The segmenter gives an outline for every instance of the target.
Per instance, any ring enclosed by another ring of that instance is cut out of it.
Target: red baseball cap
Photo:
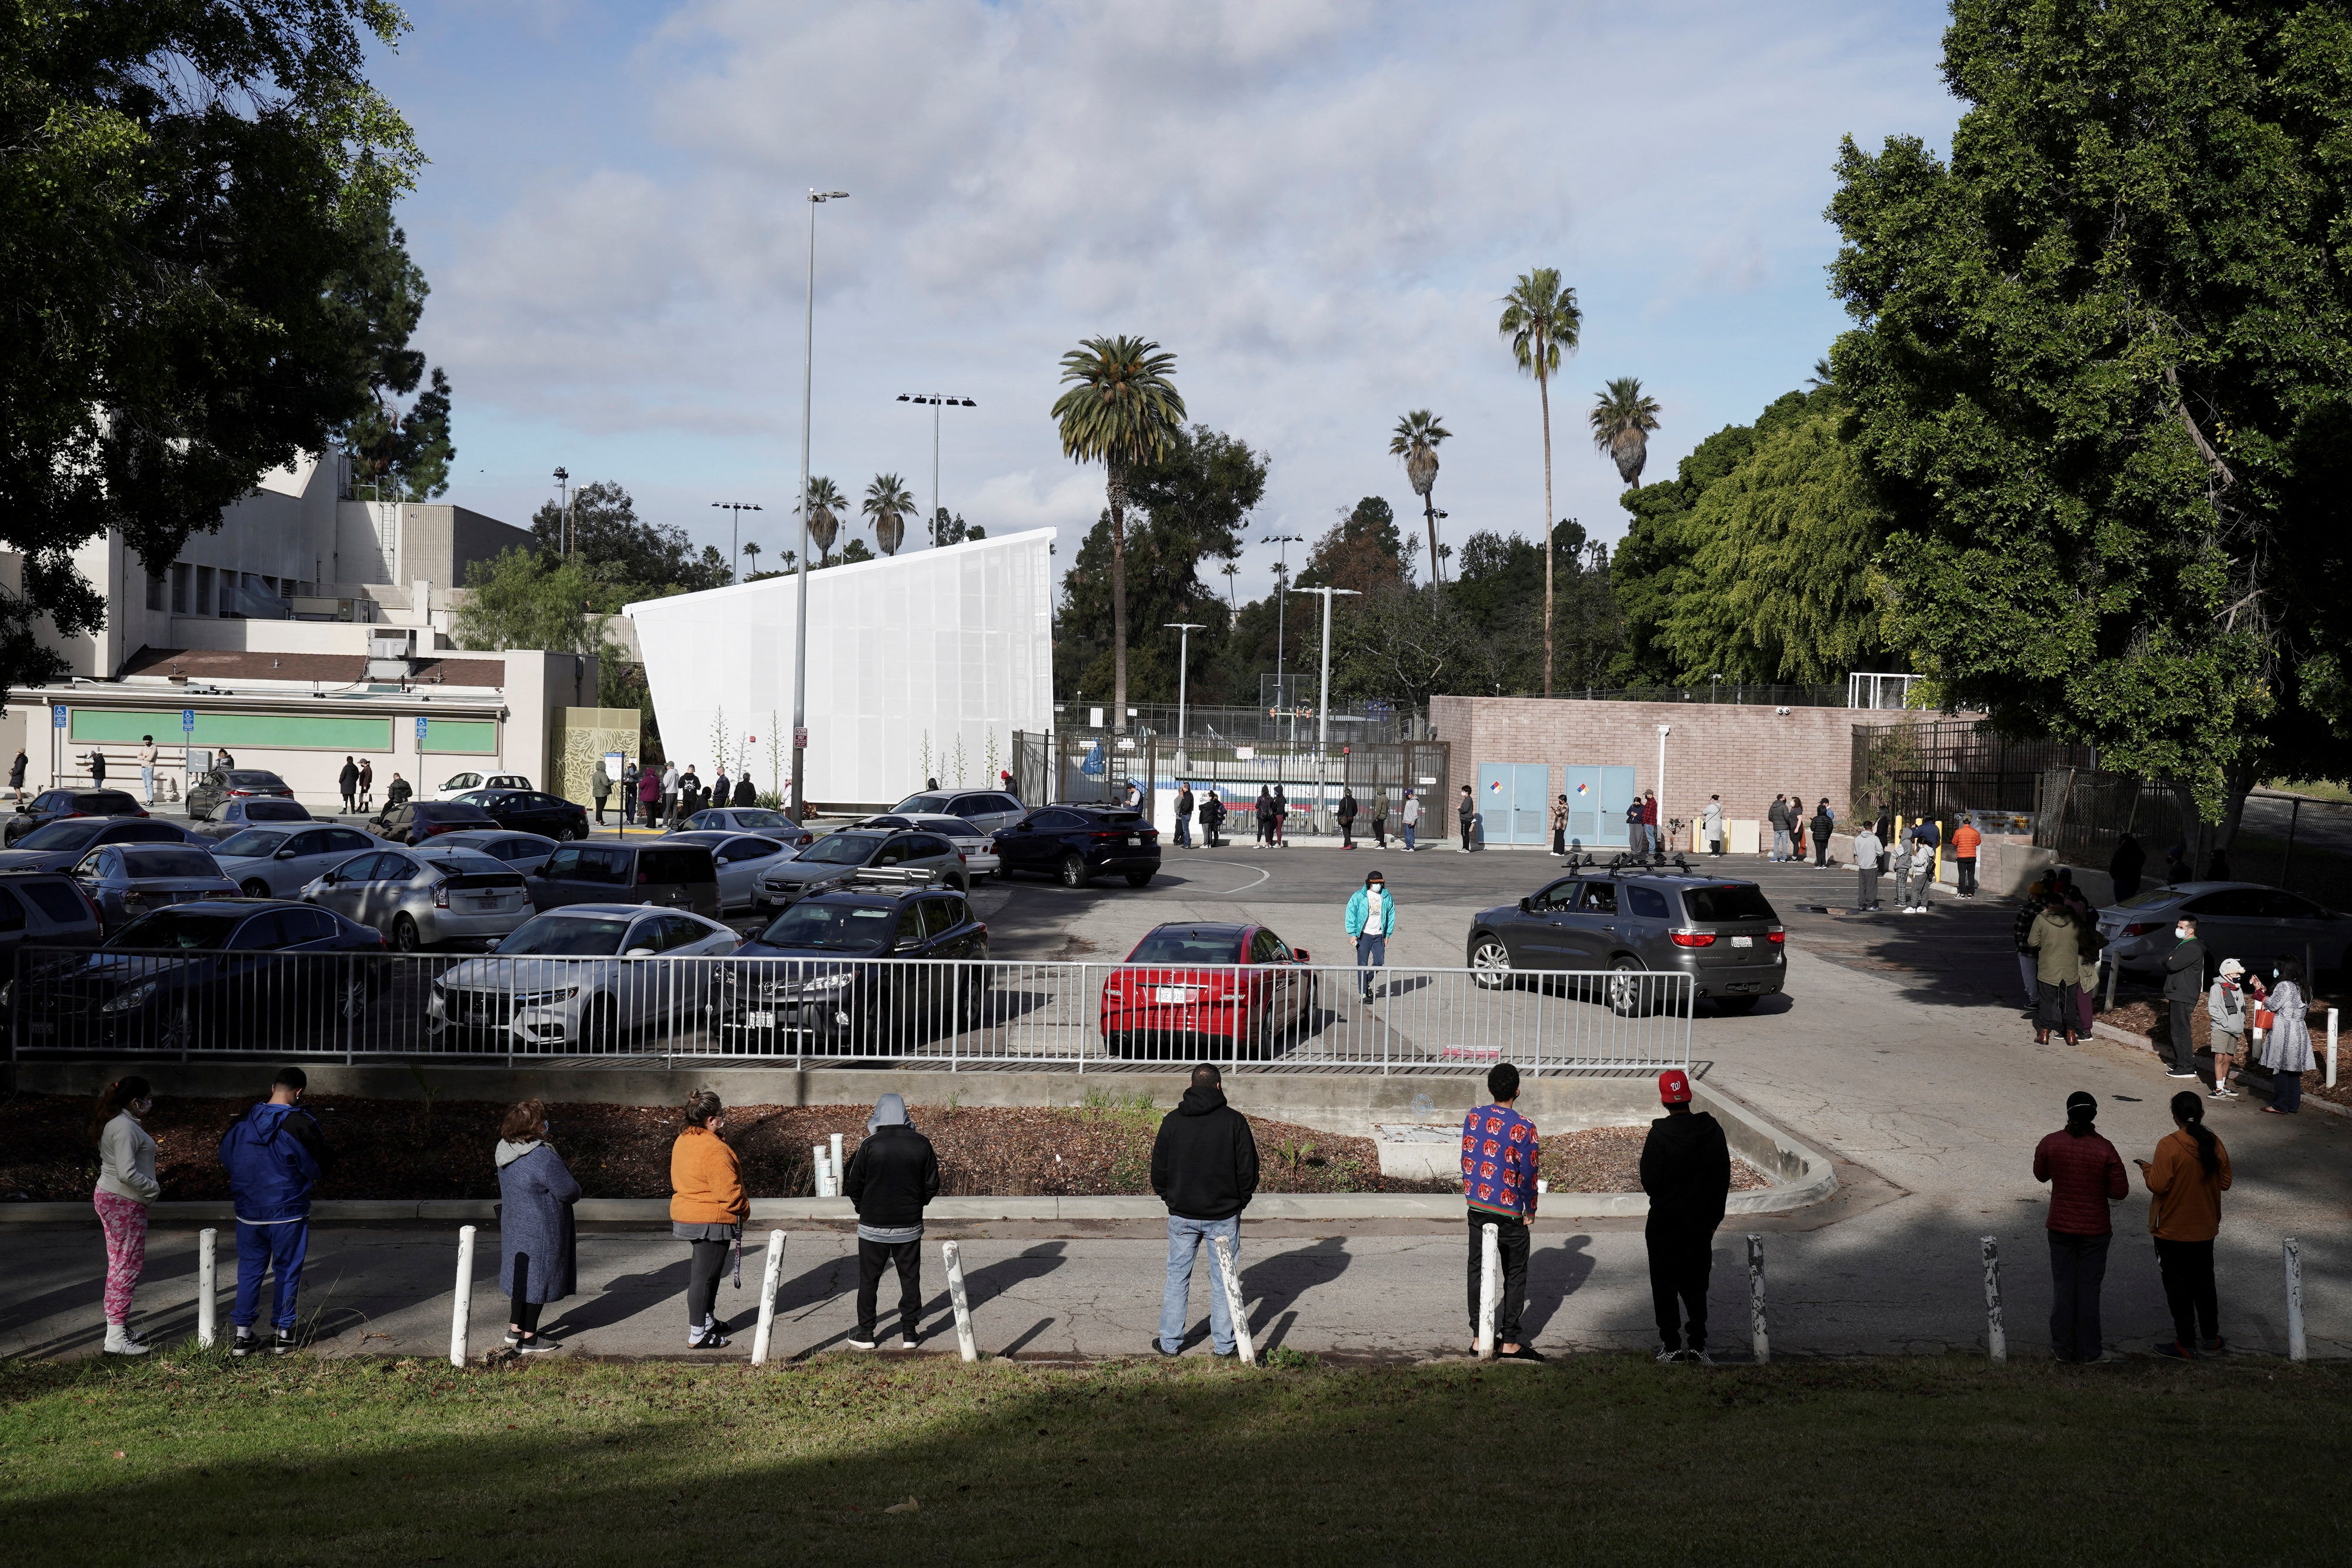
[[[1659,1073],[1658,1082],[1661,1103],[1666,1104],[1688,1104],[1692,1099],[1692,1090],[1687,1073],[1681,1070],[1668,1070]]]

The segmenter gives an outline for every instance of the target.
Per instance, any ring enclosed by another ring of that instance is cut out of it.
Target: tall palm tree
[[[1228,577],[1229,597],[1229,615],[1237,620],[1237,585],[1236,580],[1239,569],[1236,561],[1229,560],[1221,570]]]
[[[1548,388],[1549,377],[1559,370],[1563,350],[1573,352],[1580,343],[1580,314],[1572,287],[1562,286],[1558,269],[1541,267],[1521,276],[1503,301],[1497,331],[1508,342],[1518,368],[1538,379],[1541,404],[1544,459],[1545,517],[1543,531],[1545,563],[1543,693],[1548,698],[1552,693],[1554,656],[1553,616],[1554,594],[1552,463]]]
[[[868,488],[861,508],[872,523],[878,547],[886,557],[893,556],[904,538],[906,520],[916,508],[916,501],[898,475],[877,475]]]
[[[1105,465],[1111,532],[1111,582],[1114,615],[1114,727],[1122,734],[1126,728],[1128,622],[1124,527],[1128,476],[1132,469],[1164,454],[1181,427],[1186,409],[1171,379],[1176,358],[1152,341],[1120,336],[1087,340],[1063,357],[1061,381],[1071,385],[1051,407],[1066,456],[1081,463],[1100,462]]]
[[[1433,590],[1442,593],[1436,518],[1432,494],[1440,465],[1435,447],[1450,436],[1436,415],[1426,410],[1412,411],[1398,421],[1390,444],[1389,452],[1404,459],[1410,483],[1416,494],[1423,499],[1429,538]]]
[[[1590,417],[1596,450],[1613,458],[1623,483],[1629,486],[1637,483],[1646,462],[1646,434],[1658,428],[1659,404],[1643,393],[1638,378],[1612,379],[1598,398]]]
[[[830,566],[832,548],[838,535],[840,513],[847,506],[845,497],[830,479],[823,476],[813,476],[809,482],[807,519],[810,537],[820,547],[820,566]]]
[[[1806,383],[1809,390],[1821,390],[1833,385],[1834,373],[1830,361],[1825,355],[1817,359]]]
[[[755,541],[747,541],[742,547],[742,553],[746,559],[745,576],[747,580],[756,573],[758,558],[761,551],[761,547]]]

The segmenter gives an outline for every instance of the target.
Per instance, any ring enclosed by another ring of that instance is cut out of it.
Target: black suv
[[[986,1013],[988,934],[962,893],[934,871],[860,871],[848,889],[811,894],[792,904],[734,954],[720,970],[720,995],[709,1011],[725,1050],[730,1053],[790,1054],[814,1048],[829,1053],[876,1052],[915,1046],[944,1031],[979,1027]],[[961,963],[909,963],[905,960],[967,960]]]
[[[1139,813],[1121,807],[1052,805],[1034,810],[1022,821],[996,832],[993,841],[1003,877],[1024,872],[1055,876],[1065,886],[1086,887],[1097,875],[1121,873],[1132,887],[1148,885],[1161,866],[1157,830]]]
[[[1760,998],[1783,990],[1786,979],[1785,933],[1778,914],[1757,883],[1699,876],[1678,867],[1593,864],[1588,860],[1515,905],[1485,910],[1473,918],[1466,959],[1485,988],[1503,988],[1520,971],[1610,971],[1604,996],[1615,1012],[1631,1016],[1673,1002],[1680,988],[1639,978],[1645,974],[1691,976],[1695,993],[1726,1014],[1749,1011]]]
[[[12,847],[19,838],[51,821],[76,817],[144,817],[150,813],[127,791],[100,788],[45,790],[19,807],[0,830],[0,841]]]
[[[381,837],[411,847],[423,844],[440,833],[457,831],[498,831],[506,826],[479,808],[465,803],[409,800],[388,807],[365,825]]]
[[[511,831],[530,832],[560,841],[587,839],[590,833],[587,811],[581,805],[544,792],[508,789],[486,789],[468,792],[456,798],[457,803],[476,807],[493,818],[499,826]]]

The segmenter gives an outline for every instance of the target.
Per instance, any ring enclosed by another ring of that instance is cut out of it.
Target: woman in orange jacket
[[[2175,1324],[2176,1339],[2155,1346],[2158,1354],[2183,1360],[2223,1352],[2226,1344],[2219,1333],[2213,1248],[2219,1227],[2221,1193],[2231,1186],[2232,1174],[2226,1149],[2203,1123],[2204,1104],[2194,1092],[2181,1092],[2171,1098],[2170,1110],[2178,1130],[2158,1143],[2155,1161],[2137,1161],[2151,1196],[2150,1223],[2168,1304]]]
[[[721,1138],[726,1120],[719,1095],[704,1089],[690,1095],[686,1105],[686,1124],[673,1145],[671,1177],[674,1193],[669,1206],[674,1235],[689,1243],[690,1265],[688,1295],[688,1348],[719,1348],[730,1343],[714,1316],[719,1281],[730,1249],[739,1240],[749,1207],[734,1152]]]

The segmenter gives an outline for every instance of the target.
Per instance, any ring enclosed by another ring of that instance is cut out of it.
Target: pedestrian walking
[[[1341,833],[1343,849],[1350,851],[1354,850],[1353,827],[1360,810],[1360,805],[1353,794],[1351,786],[1343,785],[1343,793],[1335,813]]]
[[[1256,832],[1256,842],[1260,845],[1271,845],[1274,838],[1274,804],[1271,790],[1267,786],[1262,785],[1255,808]]]
[[[858,1246],[857,1329],[847,1343],[856,1350],[873,1350],[879,1343],[877,1327],[879,1283],[886,1268],[895,1268],[900,1287],[898,1350],[913,1350],[918,1344],[922,1296],[920,1278],[925,1206],[937,1196],[941,1181],[933,1145],[911,1124],[900,1094],[881,1094],[866,1124],[866,1136],[851,1157],[844,1173],[843,1191],[856,1208]]]
[[[1155,1347],[1161,1355],[1174,1356],[1181,1351],[1188,1313],[1190,1284],[1197,1251],[1206,1246],[1210,1262],[1210,1325],[1213,1354],[1221,1358],[1236,1354],[1237,1346],[1215,1239],[1223,1237],[1239,1267],[1239,1218],[1256,1190],[1259,1176],[1258,1154],[1247,1120],[1225,1103],[1219,1068],[1206,1061],[1196,1066],[1178,1107],[1161,1120],[1150,1159],[1150,1186],[1168,1207],[1168,1249],[1162,1312]]]
[[[2231,957],[2223,960],[2207,998],[2210,1048],[2214,1062],[2212,1099],[2236,1099],[2238,1095],[2229,1083],[2232,1062],[2243,1059],[2250,1009],[2247,992],[2243,984],[2244,967],[2241,960]]]
[[[1375,974],[1385,966],[1386,942],[1396,930],[1393,897],[1386,889],[1383,874],[1376,869],[1366,875],[1363,886],[1350,895],[1344,915],[1347,933],[1355,945],[1361,1000],[1368,1005],[1374,1000]]]
[[[714,1312],[719,1282],[730,1249],[739,1242],[749,1207],[734,1150],[724,1141],[725,1116],[720,1098],[709,1090],[695,1091],[685,1104],[685,1124],[672,1148],[670,1215],[673,1235],[689,1245],[689,1271],[687,1299],[689,1348],[722,1348],[730,1343]]]
[[[550,1141],[551,1128],[543,1102],[533,1097],[511,1106],[503,1120],[494,1155],[501,1198],[499,1215],[500,1287],[510,1301],[509,1322],[504,1343],[520,1354],[541,1354],[560,1348],[557,1341],[539,1332],[543,1306],[567,1298],[577,1291],[575,1205],[583,1194],[581,1186]]]
[[[347,754],[345,761],[339,772],[338,779],[343,810],[347,815],[356,813],[359,774],[359,769],[354,757]]]
[[[2141,887],[2146,862],[2146,852],[2132,834],[2126,832],[2120,835],[2108,869],[2113,885],[2114,898],[2118,904],[2129,901]]]
[[[28,753],[21,747],[11,764],[8,779],[8,782],[13,800],[19,804],[23,800],[26,777],[29,763]]]
[[[1663,853],[1663,841],[1658,802],[1654,791],[1645,791],[1643,803],[1643,821],[1649,852],[1654,856]]]
[[[1221,847],[1220,831],[1227,810],[1216,787],[1212,784],[1200,810],[1200,814],[1205,846],[1212,849]]]
[[[359,764],[359,801],[357,810],[363,814],[371,809],[373,772],[371,759],[362,758]]]
[[[289,1065],[273,1075],[268,1099],[253,1106],[232,1124],[219,1144],[218,1155],[228,1176],[237,1248],[237,1284],[232,1312],[232,1354],[242,1358],[259,1348],[252,1331],[259,1316],[259,1292],[266,1275],[275,1281],[271,1313],[274,1354],[287,1354],[298,1347],[297,1304],[307,1245],[312,1191],[332,1160],[319,1123],[299,1105],[307,1091],[307,1074]]]
[[[2174,1326],[2174,1340],[2155,1345],[2158,1354],[2181,1360],[2221,1353],[2227,1348],[2219,1330],[2214,1253],[2221,1213],[2221,1194],[2233,1184],[2227,1149],[2203,1122],[2204,1107],[2195,1092],[2182,1091],[2173,1095],[2169,1107],[2177,1130],[2158,1142],[2153,1161],[2136,1160],[2151,1197],[2149,1223],[2167,1303]]]
[[[1713,1237],[1726,1212],[1731,1179],[1727,1136],[1710,1113],[1692,1110],[1692,1089],[1686,1071],[1672,1068],[1658,1075],[1659,1094],[1666,1114],[1652,1122],[1640,1160],[1640,1183],[1651,1199],[1644,1231],[1655,1319],[1662,1344],[1657,1361],[1712,1364],[1706,1348]]]
[[[1497,1061],[1486,1077],[1490,1103],[1469,1111],[1462,1133],[1461,1165],[1468,1226],[1468,1309],[1474,1355],[1481,1328],[1485,1227],[1496,1228],[1501,1277],[1492,1344],[1496,1357],[1538,1362],[1546,1358],[1521,1342],[1521,1317],[1526,1300],[1530,1223],[1538,1209],[1540,1142],[1535,1124],[1515,1110],[1520,1076],[1514,1063]]]
[[[151,734],[142,736],[137,758],[142,773],[144,804],[152,806],[155,803],[155,775],[160,752]]]
[[[2061,1030],[2068,1046],[2079,1045],[2077,997],[2081,970],[2081,945],[2077,923],[2072,909],[2054,902],[2044,904],[2028,933],[2026,945],[2036,959],[2037,997],[2035,1020],[2035,1043],[2047,1044],[2053,1029]]]
[[[1879,908],[1878,886],[1880,875],[1879,860],[1883,848],[1879,838],[1866,821],[1855,832],[1853,843],[1853,853],[1858,879],[1857,910],[1874,911]]]
[[[2194,917],[2183,915],[2175,921],[2175,947],[2163,958],[2164,980],[2161,991],[2168,1006],[2169,1062],[2167,1076],[2178,1079],[2195,1079],[2194,1040],[2191,1030],[2194,1004],[2204,995],[2204,967],[2207,949],[2198,938]]]
[[[1952,833],[1951,851],[1955,866],[1958,897],[1974,899],[1978,891],[1978,860],[1983,836],[1971,819],[1963,817]]]
[[[1195,810],[1195,798],[1188,781],[1180,784],[1174,805],[1175,821],[1174,842],[1177,847],[1191,847],[1191,827]]]
[[[2275,966],[2266,1001],[2272,1020],[2261,1047],[2260,1062],[2273,1073],[2273,1086],[2271,1104],[2263,1109],[2269,1113],[2290,1114],[2299,1112],[2302,1096],[2302,1075],[2315,1066],[2307,1016],[2308,1007],[2303,965],[2296,959],[2282,959]]]
[[[624,825],[634,825],[637,816],[639,769],[634,759],[625,762],[618,783]]]
[[[1278,847],[1288,847],[1287,833],[1287,819],[1290,810],[1285,785],[1277,782],[1273,789],[1272,815],[1274,842]]]
[[[601,758],[597,760],[591,780],[591,791],[594,805],[596,825],[604,826],[607,804],[614,784],[605,761]]]
[[[1471,851],[1474,817],[1475,813],[1475,804],[1471,787],[1467,784],[1461,786],[1456,812],[1458,818],[1462,851]]]
[[[1772,833],[1772,843],[1769,857],[1775,862],[1785,862],[1789,856],[1790,842],[1790,824],[1786,797],[1778,794],[1768,810],[1767,820]]]
[[[637,792],[644,825],[649,829],[657,828],[660,821],[663,773],[659,768],[649,765],[641,771]]]
[[[1552,840],[1552,852],[1556,855],[1564,855],[1567,852],[1566,839],[1569,813],[1567,797],[1563,794],[1557,797],[1549,810],[1549,823]]]
[[[2046,1224],[2054,1298],[2050,1320],[2053,1355],[2061,1362],[2096,1362],[2102,1356],[2101,1293],[2113,1230],[2110,1204],[2129,1196],[2128,1177],[2116,1149],[2094,1129],[2098,1103],[2095,1095],[2077,1090],[2065,1100],[2066,1126],[2038,1142],[2032,1164],[2035,1179],[2052,1187]]]
[[[101,1303],[106,1326],[103,1354],[139,1355],[150,1351],[142,1335],[128,1326],[132,1294],[143,1270],[149,1207],[161,1195],[155,1169],[157,1145],[142,1125],[152,1106],[152,1089],[145,1078],[132,1074],[110,1082],[99,1097],[90,1129],[100,1162],[92,1199],[104,1236],[108,1261]]]
[[[1371,794],[1370,822],[1377,848],[1384,851],[1388,848],[1387,838],[1390,807],[1386,787],[1376,786]]]
[[[1725,822],[1722,804],[1718,794],[1710,796],[1708,802],[1701,812],[1702,834],[1709,853],[1719,856],[1725,853]]]
[[[1826,797],[1820,799],[1811,821],[1811,827],[1816,869],[1825,869],[1828,862],[1832,837],[1835,828],[1835,818]]]
[[[1405,852],[1415,852],[1417,829],[1423,815],[1423,806],[1416,793],[1408,788],[1402,803],[1400,816]]]

